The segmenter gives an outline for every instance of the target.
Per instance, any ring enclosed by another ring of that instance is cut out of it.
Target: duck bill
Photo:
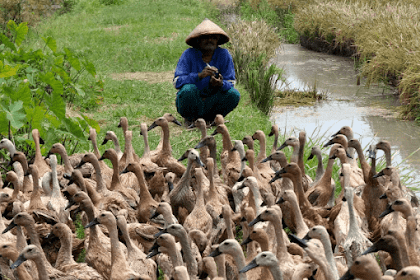
[[[244,180],[246,178],[242,175],[238,178],[237,182],[240,182]],[[239,189],[239,188],[238,187],[238,189]]]
[[[308,241],[312,238],[309,236],[309,231],[302,239],[302,240],[307,241]]]
[[[198,149],[203,147],[206,145],[202,142],[199,142],[194,148],[194,149]]]
[[[333,141],[332,139],[330,140],[325,144],[324,144],[323,148],[324,146],[324,148],[329,146],[335,143]]]
[[[216,130],[210,135],[213,136],[214,136],[218,134],[218,131]]]
[[[346,150],[346,156],[351,159],[353,159],[353,158]]]
[[[168,186],[170,192],[171,191],[174,189],[174,186],[172,182],[168,182]]]
[[[172,122],[179,126],[183,126],[182,125],[178,120],[174,118],[174,120]],[[193,124],[194,124],[194,123],[193,122]]]
[[[264,163],[269,161],[272,160],[272,156],[271,155],[261,161],[261,163]]]
[[[346,270],[348,271],[338,280],[348,280],[355,279],[355,276],[352,274],[351,274],[350,270]]]
[[[276,150],[278,151],[284,149],[287,145],[288,144],[284,143]]]
[[[372,178],[377,178],[385,175],[383,170],[382,169],[379,173],[375,174]]]
[[[380,218],[382,218],[391,213],[395,211],[390,207],[386,207],[388,208],[380,214],[379,217]]]
[[[2,233],[3,234],[7,233],[9,231],[18,225],[13,221],[15,220],[12,220],[12,221]]]
[[[297,244],[298,245],[303,248],[306,248],[307,246],[307,241],[299,238],[293,234],[289,234],[290,241]]]
[[[388,198],[385,192],[384,194],[383,194],[378,198],[381,199],[387,199]]]
[[[108,139],[104,139],[101,145],[105,145],[109,140]]]
[[[259,216],[257,216],[254,220],[250,222],[248,226],[250,227],[261,221],[265,221],[261,218],[260,214]]]
[[[76,169],[77,169],[83,166],[86,162],[82,160],[75,168]]]
[[[202,161],[201,161],[199,157],[198,156],[195,160],[197,164],[201,166],[201,167],[205,167],[205,166]]]
[[[247,244],[253,241],[249,236],[240,244],[242,246]]]
[[[154,234],[154,238],[158,238],[160,236],[165,233],[167,233],[167,231],[168,230],[164,229],[158,232],[159,233]]]
[[[281,175],[276,173],[276,174],[269,182],[270,184],[281,178],[282,178]]]
[[[146,256],[146,259],[152,258],[154,256],[158,255],[160,253],[158,249],[158,248],[154,249]]]
[[[47,155],[46,155],[44,159],[46,159],[50,157],[51,154],[52,156],[53,152],[49,151]]]
[[[366,250],[366,251],[361,254],[362,255],[368,255],[366,254],[377,252],[378,250],[375,245],[375,244],[373,245]]]
[[[121,174],[119,175],[124,174],[129,172],[127,168],[127,167],[123,169],[120,173]]]
[[[187,158],[188,156],[184,154],[184,155],[181,156],[178,160],[178,162],[180,162]]]
[[[150,219],[152,219],[157,218],[160,214],[156,211],[155,210],[153,214],[151,214]]]
[[[100,224],[98,220],[96,219],[98,218],[94,218],[94,220],[89,223],[89,224],[85,226],[85,228],[89,228],[96,225]]]
[[[244,273],[250,270],[259,266],[256,262],[256,259],[253,260],[247,265],[238,272],[243,273]]]
[[[282,197],[275,203],[277,204],[281,204],[285,202],[284,198]]]
[[[72,178],[71,174],[66,173],[63,175],[64,179],[65,179],[69,181],[68,184],[69,185],[73,184],[74,183],[74,179]]]
[[[194,122],[190,124],[187,128],[187,129],[191,129],[195,127],[195,123]]]
[[[370,149],[368,150],[369,154],[369,158],[374,159],[376,159],[376,151],[374,149]]]
[[[314,154],[310,154],[308,158],[306,159],[309,160],[310,160],[314,158]]]
[[[247,158],[245,157],[243,157],[241,161],[243,162],[247,161]]]
[[[218,256],[222,254],[219,249],[218,247],[217,249],[216,249],[209,254],[210,257],[214,257],[213,258]]]
[[[157,128],[157,124],[154,122],[148,127],[147,131],[149,131],[155,128],[156,126]]]
[[[10,266],[10,269],[14,269],[18,267],[24,262],[27,260],[23,255],[19,255],[18,259]]]

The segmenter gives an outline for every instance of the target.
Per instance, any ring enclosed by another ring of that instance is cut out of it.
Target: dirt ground
[[[165,72],[142,72],[120,73],[116,73],[111,75],[112,78],[116,80],[136,80],[145,81],[152,84],[155,83],[168,82],[172,83],[172,81],[174,77],[174,72],[172,71],[167,71]]]

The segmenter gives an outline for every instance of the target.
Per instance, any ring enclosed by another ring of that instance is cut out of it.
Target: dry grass
[[[367,77],[367,83],[375,83],[379,81],[384,81],[398,87],[402,101],[406,106],[406,113],[411,112],[411,116],[420,116],[419,100],[420,68],[418,62],[420,58],[420,41],[418,35],[420,31],[420,7],[417,1],[397,1],[393,2],[364,0],[346,1],[317,0],[312,4],[300,9],[295,18],[295,27],[298,32],[307,36],[320,38],[334,47],[338,44],[346,45],[354,44],[357,50],[355,54],[361,63],[360,71],[363,76]]]

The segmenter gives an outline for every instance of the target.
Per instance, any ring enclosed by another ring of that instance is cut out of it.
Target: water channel
[[[330,136],[339,130],[342,126],[347,125],[353,128],[355,138],[359,139],[363,147],[367,147],[371,143],[376,143],[380,140],[388,140],[391,144],[394,155],[392,161],[394,166],[398,166],[401,173],[411,177],[406,186],[413,187],[420,187],[420,150],[416,152],[420,147],[420,127],[409,121],[403,121],[396,118],[398,101],[393,94],[392,90],[383,85],[372,85],[367,89],[362,78],[361,85],[357,86],[357,74],[354,68],[353,59],[320,53],[308,50],[299,45],[283,44],[278,55],[272,62],[285,70],[286,83],[282,86],[292,90],[301,90],[311,88],[316,84],[317,89],[327,94],[328,98],[311,106],[292,107],[292,106],[276,108],[272,115],[272,120],[279,126],[281,134],[297,136],[299,131],[305,130],[309,139],[313,136],[325,138],[323,144],[327,142]],[[378,157],[383,156],[383,152],[378,150]]]

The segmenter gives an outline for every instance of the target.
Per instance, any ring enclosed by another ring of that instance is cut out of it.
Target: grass
[[[313,105],[317,101],[324,100],[328,97],[325,93],[316,91],[316,88],[314,88],[306,91],[290,90],[280,91],[276,92],[275,97],[274,104],[277,106],[306,106]]]
[[[368,84],[377,83],[382,81],[397,87],[403,105],[402,116],[406,118],[420,120],[420,100],[419,96],[420,82],[420,69],[417,62],[420,58],[419,48],[420,42],[418,37],[419,27],[417,23],[420,19],[420,6],[418,1],[375,1],[365,0],[345,1],[317,0],[312,4],[304,6],[296,12],[294,25],[297,31],[312,40],[316,40],[322,44],[328,45],[330,49],[352,49],[351,53],[358,59],[360,75],[365,76]]]

